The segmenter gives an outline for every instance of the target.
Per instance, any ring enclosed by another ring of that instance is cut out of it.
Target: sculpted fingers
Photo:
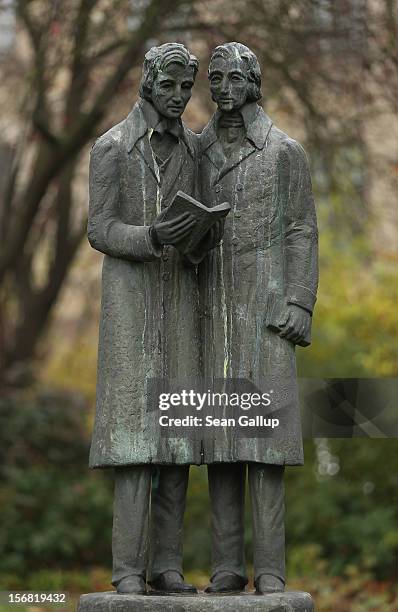
[[[279,326],[281,329],[283,332],[286,325],[288,322],[290,315],[289,311],[286,311],[279,321]]]
[[[167,222],[165,223],[168,223],[170,227],[176,227],[180,225],[185,223],[190,220],[193,219],[192,215],[188,212],[187,212],[182,213],[182,214]]]
[[[309,330],[310,322],[310,318],[307,313],[303,312],[297,319],[294,331],[286,336],[286,338],[297,344],[305,337]]]
[[[301,341],[304,336],[304,328],[302,325],[297,333],[292,333],[290,337],[288,339],[297,344],[297,343]]]
[[[195,224],[195,219],[188,221],[181,225],[177,228],[173,229],[170,238],[173,242],[177,242],[181,239],[186,235],[190,233]]]
[[[195,223],[195,220],[191,214],[187,213],[184,213],[171,221],[157,222],[153,225],[156,236],[159,242],[163,244],[173,244],[186,235],[191,230]]]
[[[294,323],[292,313],[289,313],[286,320],[285,324],[283,325],[281,330],[279,334],[280,337],[288,337],[289,334],[293,331],[294,327]]]
[[[216,236],[215,237],[215,241],[218,242],[222,239],[224,231],[224,220],[222,219],[215,224],[215,232]]]
[[[292,330],[292,331],[287,334],[286,334],[285,338],[290,341],[293,342],[298,342],[300,339],[300,334],[297,333],[296,330]]]

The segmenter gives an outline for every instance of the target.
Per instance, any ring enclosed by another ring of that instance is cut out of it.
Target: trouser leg
[[[116,586],[122,578],[132,575],[139,575],[145,579],[146,571],[148,523],[151,477],[151,465],[121,467],[115,469],[115,484],[112,544],[113,564],[112,584]]]
[[[151,519],[149,581],[155,580],[159,575],[169,570],[177,571],[182,575],[183,522],[189,474],[189,466],[159,466],[159,478],[157,486],[153,488],[151,506]]]
[[[268,574],[278,577],[285,583],[285,540],[284,517],[284,466],[251,463],[248,467],[253,526],[254,570],[255,581],[261,574]]]
[[[222,463],[208,465],[208,473],[212,523],[212,579],[220,572],[226,572],[238,575],[246,580],[244,545],[244,500],[246,465],[242,463]]]

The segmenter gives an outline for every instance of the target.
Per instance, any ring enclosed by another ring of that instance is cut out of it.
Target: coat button
[[[170,274],[166,272],[164,274],[163,272],[162,278],[164,281],[168,281],[170,278]]]
[[[232,243],[235,245],[239,244],[239,239],[236,237],[235,236],[232,240]]]
[[[241,213],[239,212],[235,212],[234,215],[236,218],[240,218],[241,217]]]
[[[220,192],[222,188],[220,184],[218,184],[215,186],[215,190],[217,194],[218,193]]]
[[[238,191],[242,191],[243,189],[243,184],[239,183],[236,186],[236,190]]]

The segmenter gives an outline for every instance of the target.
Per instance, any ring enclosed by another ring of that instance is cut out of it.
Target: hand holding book
[[[209,208],[185,193],[178,191],[168,208],[163,211],[151,227],[151,234],[155,240],[162,244],[173,244],[181,253],[186,254],[192,252],[216,222],[225,217],[230,212],[230,205],[226,202],[216,206]]]
[[[177,216],[166,221],[163,220],[164,214],[160,214],[156,221],[152,225],[150,229],[150,233],[153,240],[159,244],[164,245],[177,243],[189,235],[195,224],[195,219],[189,212],[185,212]]]

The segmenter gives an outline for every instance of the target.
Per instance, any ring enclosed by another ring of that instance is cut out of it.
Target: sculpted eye
[[[191,89],[193,85],[193,83],[191,82],[183,82],[182,84],[182,88],[185,89]]]
[[[221,76],[217,75],[212,75],[210,79],[211,84],[218,84],[221,80]]]

